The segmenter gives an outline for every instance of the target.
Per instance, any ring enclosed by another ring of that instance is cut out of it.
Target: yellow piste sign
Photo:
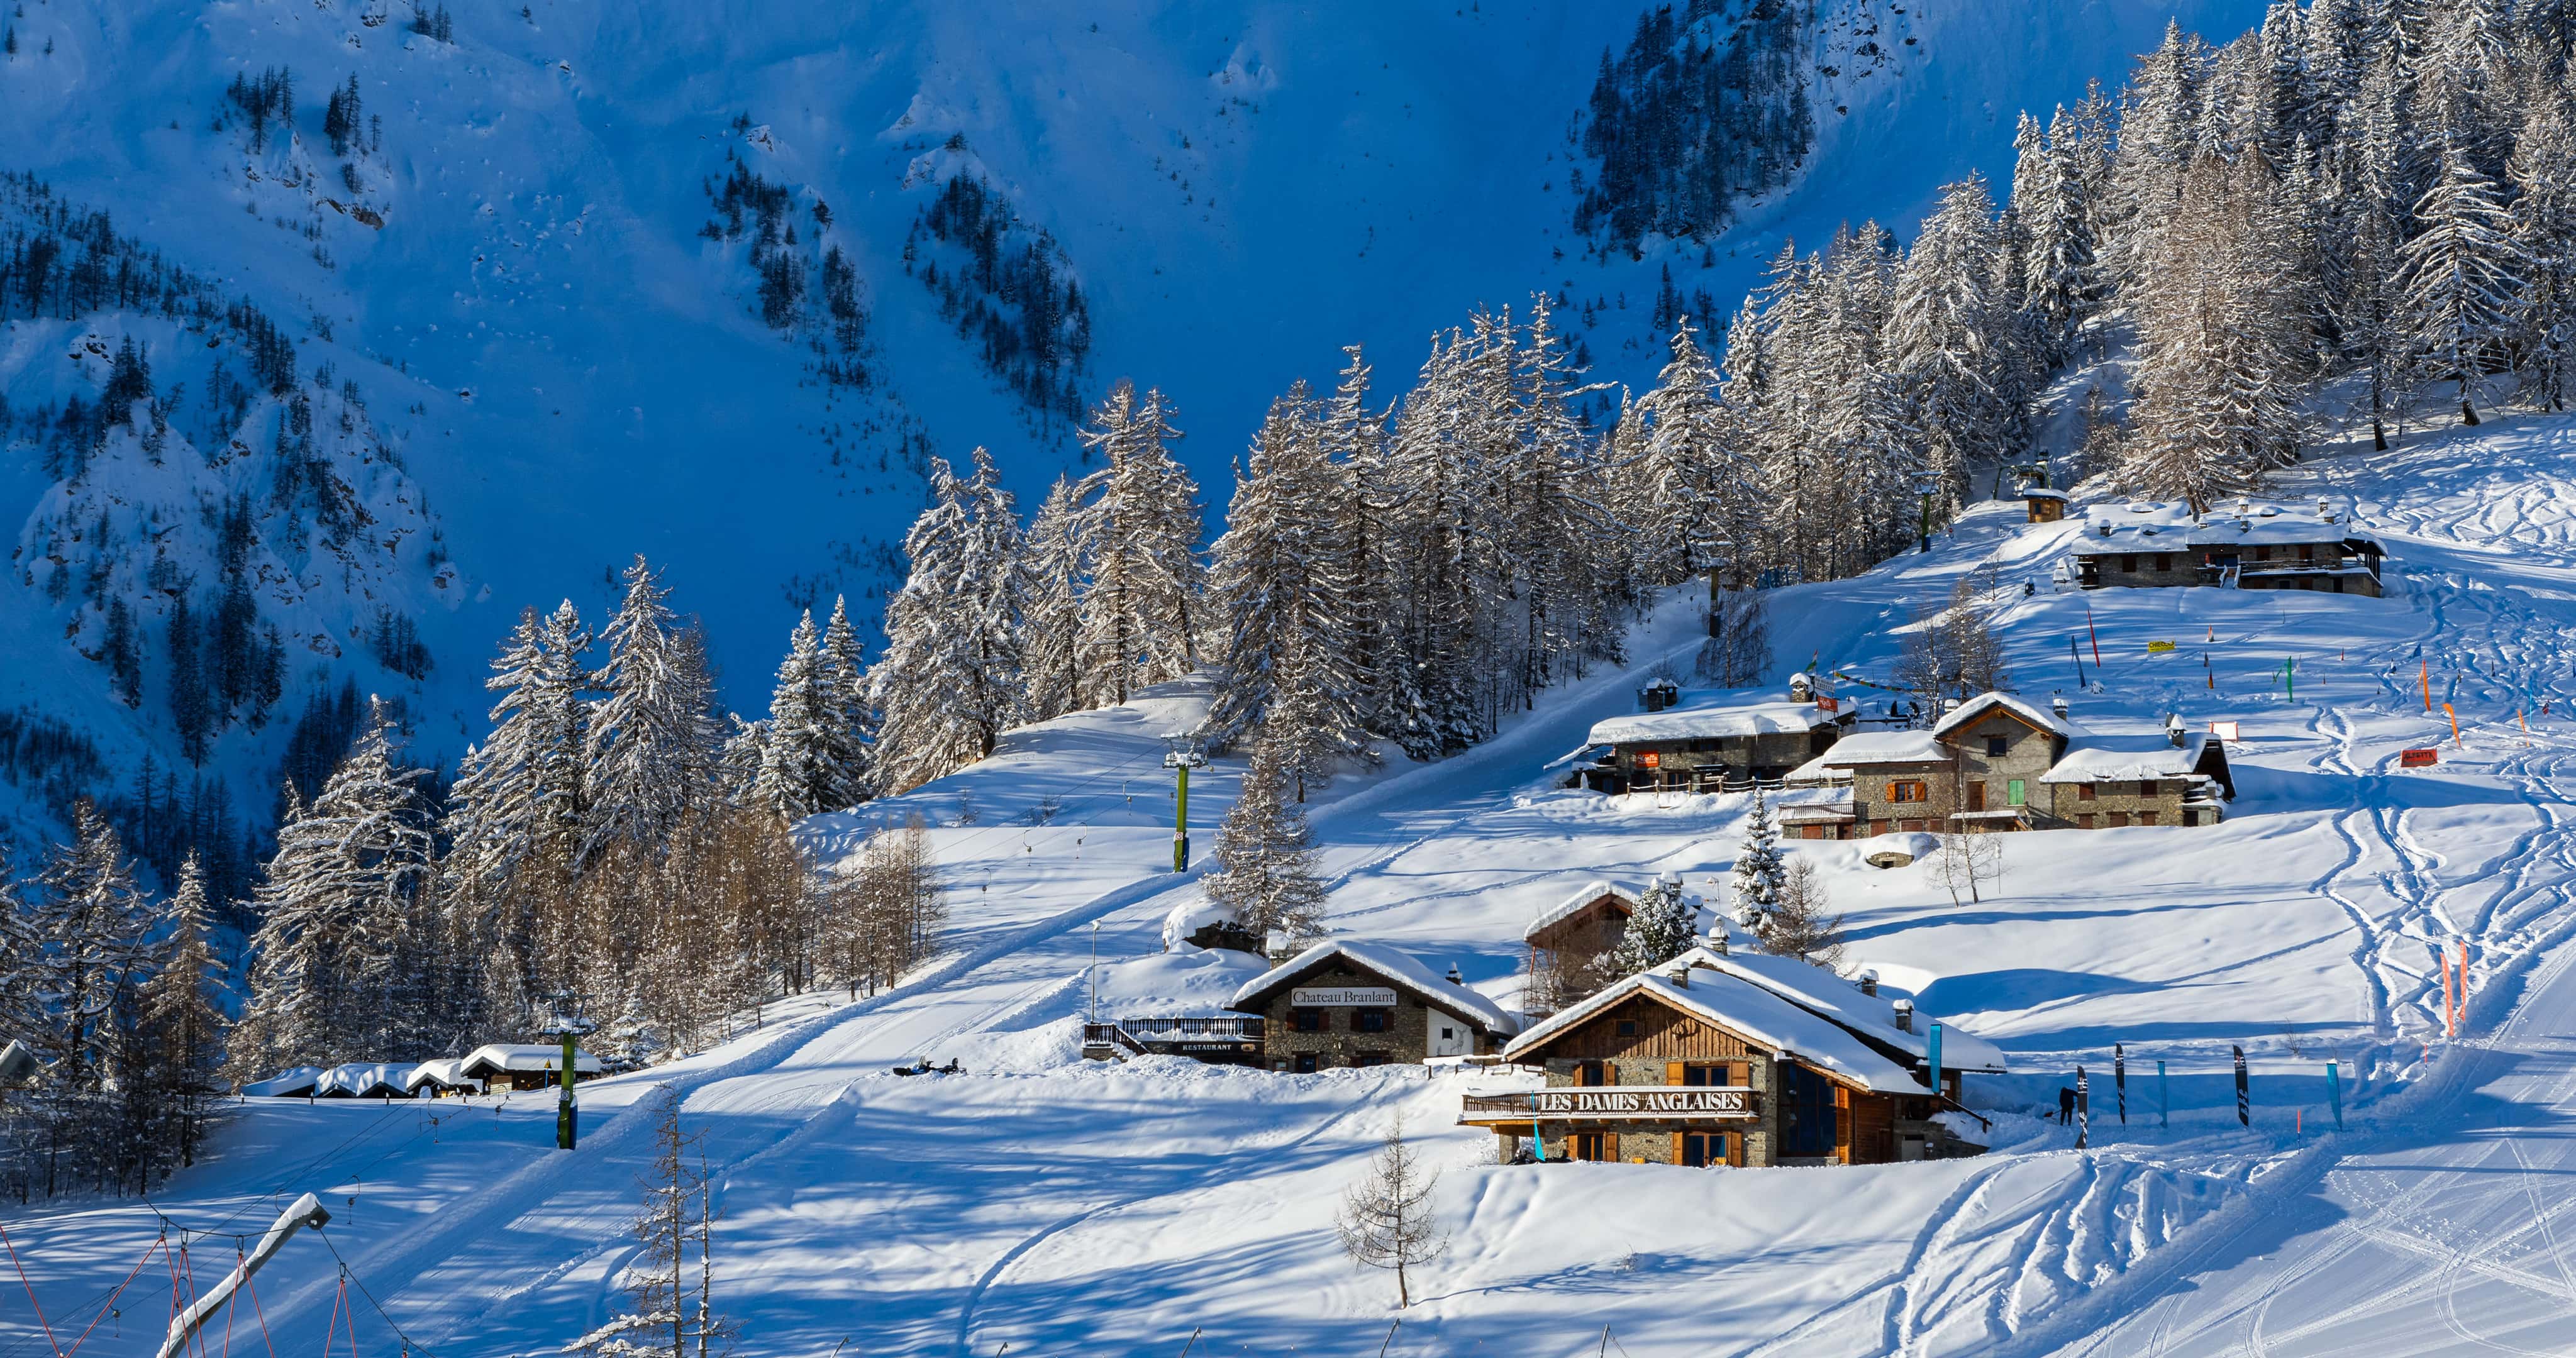
[[[2147,653],[2151,655],[2169,653],[2173,652],[2176,648],[2176,643],[2168,640],[2152,640],[2147,643]]]

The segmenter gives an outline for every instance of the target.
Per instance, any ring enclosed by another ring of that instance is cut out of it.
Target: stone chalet
[[[1591,729],[1587,744],[1610,747],[1610,754],[1585,772],[1593,789],[1611,793],[1672,790],[1713,791],[1752,780],[1774,781],[1833,746],[1857,722],[1858,706],[1827,695],[1807,696],[1802,682],[1787,700],[1746,702],[1742,693],[1708,694],[1664,710],[1643,712],[1603,720]]]
[[[2215,825],[2234,792],[2223,743],[2204,734],[2173,731],[2163,736],[2101,736],[2011,695],[1989,692],[1960,704],[1929,731],[1874,732],[1848,738],[1789,775],[1790,795],[1820,798],[1783,807],[1783,832],[1807,839],[1862,838],[1899,831]]]
[[[1465,1095],[1460,1122],[1490,1129],[1509,1143],[1535,1139],[1542,1159],[1748,1166],[1887,1163],[1981,1151],[1933,1117],[1955,1101],[1957,1071],[2002,1072],[2004,1058],[1990,1043],[1944,1028],[1941,1092],[1928,1083],[1929,1033],[1914,1035],[1909,1002],[1885,1002],[1819,968],[1786,957],[1734,956],[1701,946],[1648,973],[1627,977],[1529,1029],[1505,1048],[1505,1061],[1545,1067],[1544,1089]]]
[[[1534,973],[1550,958],[1558,956],[1598,956],[1612,951],[1623,939],[1628,922],[1640,904],[1634,895],[1604,881],[1592,881],[1583,885],[1557,905],[1540,913],[1524,931],[1524,941],[1530,955],[1529,966]]]
[[[2247,589],[2299,590],[2381,596],[2384,547],[2375,536],[2349,523],[2323,499],[2313,509],[2241,499],[2197,516],[2182,502],[2135,501],[2093,506],[2073,547],[2077,583],[2084,588],[2216,585]]]
[[[1455,971],[1445,980],[1412,956],[1378,943],[1335,939],[1315,945],[1239,988],[1228,1008],[1263,1017],[1263,1064],[1273,1071],[1307,1073],[1339,1067],[1363,1067],[1436,1058],[1493,1054],[1520,1024],[1492,1000],[1458,982]]]

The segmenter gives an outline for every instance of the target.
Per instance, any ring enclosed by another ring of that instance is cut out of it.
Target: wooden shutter
[[[1684,1063],[1680,1062],[1666,1062],[1666,1085],[1671,1086],[1679,1086],[1685,1083],[1686,1073]]]

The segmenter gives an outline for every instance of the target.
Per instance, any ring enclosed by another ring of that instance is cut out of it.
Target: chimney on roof
[[[1690,984],[1689,974],[1690,968],[1686,965],[1672,967],[1668,974],[1667,979],[1677,988],[1687,989]]]
[[[1909,1033],[1913,1032],[1914,1007],[1911,1000],[1901,998],[1894,1001],[1893,1010],[1893,1022],[1898,1031]]]
[[[1717,956],[1729,956],[1729,936],[1722,926],[1709,936],[1708,945]]]
[[[2186,744],[2187,736],[2184,724],[2178,713],[2168,714],[2165,728],[2170,744],[2176,748],[2181,748]]]
[[[2052,697],[2051,708],[2055,716],[2061,719],[2067,718],[2069,711],[2069,705],[2067,700],[2061,693]]]
[[[1450,966],[1445,978],[1451,985],[1463,985],[1463,976],[1457,965],[1453,962]]]
[[[2335,522],[2336,515],[2327,497],[2320,496],[2317,502],[2317,511],[2320,518],[2324,523],[2331,524]]]
[[[1864,970],[1857,978],[1861,994],[1866,997],[1876,997],[1878,990],[1878,974],[1873,970]]]
[[[1814,686],[1812,677],[1808,673],[1800,672],[1791,676],[1788,682],[1788,690],[1791,700],[1797,702],[1812,702]]]

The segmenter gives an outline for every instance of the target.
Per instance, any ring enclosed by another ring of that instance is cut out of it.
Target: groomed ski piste
[[[169,1314],[167,1235],[202,1288],[299,1192],[320,1193],[332,1224],[289,1245],[204,1350],[312,1353],[332,1328],[363,1351],[453,1357],[549,1353],[617,1311],[649,1127],[624,1111],[660,1084],[676,1090],[717,1174],[717,1301],[752,1354],[1181,1354],[1728,1354],[2553,1352],[2576,1342],[2565,1193],[2576,1144],[2547,1130],[2576,1090],[2562,1034],[2576,1027],[2567,652],[2576,621],[2576,419],[2507,415],[2396,450],[2321,454],[2273,493],[2342,505],[2390,547],[2388,598],[2211,589],[2052,591],[2051,574],[2082,522],[2030,526],[2017,500],[1978,505],[1929,552],[1770,596],[1776,671],[1822,666],[1883,680],[1913,609],[1991,567],[2014,688],[2107,732],[2231,720],[2237,797],[2220,826],[2009,835],[2002,884],[1958,905],[1923,866],[1870,869],[1847,843],[1784,841],[1821,865],[1853,940],[1845,967],[2008,1050],[2015,1074],[1968,1082],[1995,1142],[1982,1158],[1850,1168],[1693,1171],[1635,1164],[1496,1165],[1491,1134],[1453,1125],[1467,1078],[1398,1067],[1286,1076],[1160,1058],[1083,1062],[1079,1029],[1094,987],[1102,1013],[1215,1012],[1258,961],[1161,945],[1163,917],[1198,889],[1170,870],[1168,746],[1203,701],[1190,686],[1014,733],[996,759],[900,798],[806,826],[824,855],[849,852],[870,826],[917,812],[930,823],[954,911],[945,951],[893,991],[786,1000],[717,1051],[584,1087],[581,1149],[554,1151],[552,1092],[416,1104],[253,1102],[233,1108],[209,1158],[144,1201],[78,1202],[0,1216],[62,1352],[151,1353]],[[1701,616],[1684,589],[1637,630],[1629,663],[1566,685],[1462,757],[1340,777],[1312,806],[1337,934],[1393,943],[1512,1006],[1524,923],[1581,883],[1675,873],[1718,902],[1750,798],[1607,796],[1561,788],[1564,758],[1664,660],[1688,671]],[[1333,1209],[1397,1115],[1433,1167],[1450,1251],[1419,1274],[1399,1327],[1391,1278],[1354,1268],[1334,1242]],[[0,1276],[0,1358],[55,1352],[12,1276]],[[1192,782],[1196,864],[1204,864],[1239,766],[1222,759]],[[2467,941],[2467,1031],[2444,1040],[2436,952]],[[2052,1116],[2077,1061],[2094,1073],[2090,1150]],[[2252,1058],[2252,1127],[2236,1124],[2229,1046]],[[890,1067],[926,1055],[965,1073],[898,1079]],[[2128,1057],[2125,1123],[2107,1076],[2115,1041]],[[2328,1059],[2345,1074],[2339,1134],[2323,1080]],[[2439,765],[2401,770],[2398,751],[2432,745]],[[2156,1062],[2168,1067],[2170,1127],[2159,1117]]]

